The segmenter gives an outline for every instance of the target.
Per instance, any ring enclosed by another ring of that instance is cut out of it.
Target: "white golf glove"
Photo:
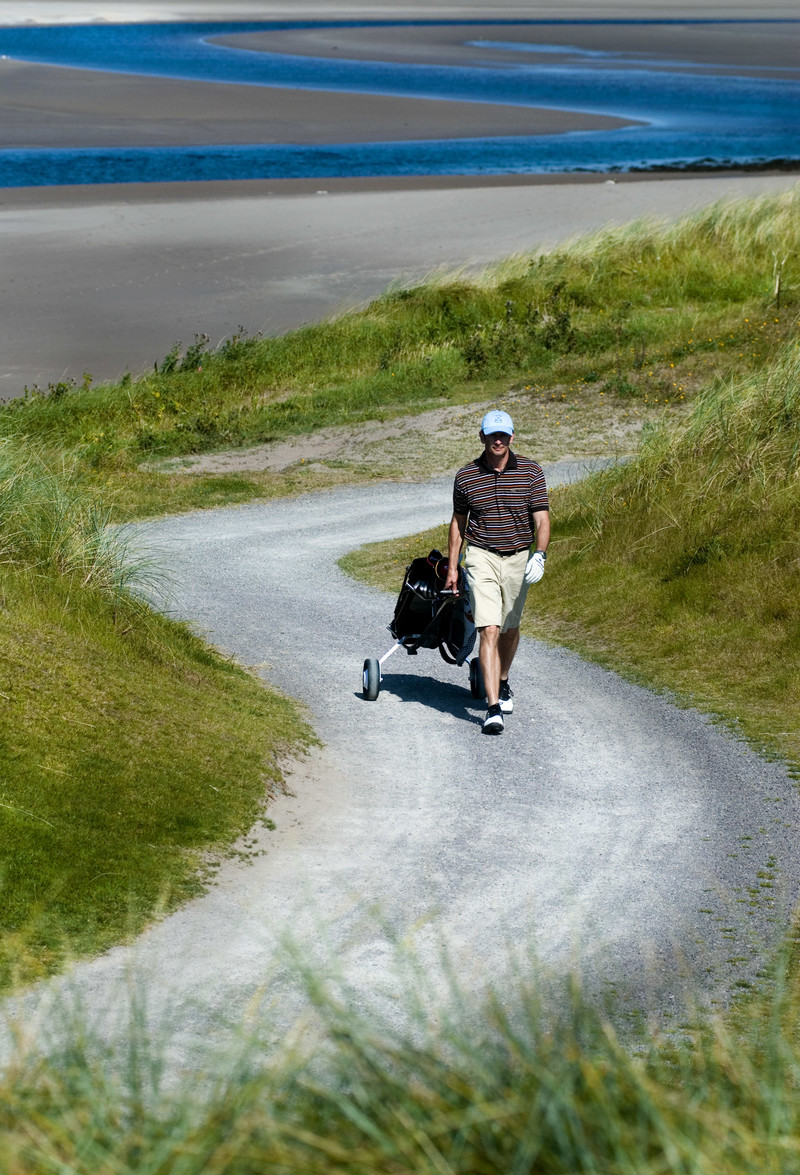
[[[524,579],[528,585],[536,583],[541,579],[544,573],[546,554],[542,551],[536,551],[531,555],[526,564]]]

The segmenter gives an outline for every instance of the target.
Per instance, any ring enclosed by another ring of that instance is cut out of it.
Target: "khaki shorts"
[[[524,574],[529,555],[528,548],[513,555],[502,557],[482,548],[470,545],[463,564],[469,585],[470,599],[475,625],[479,628],[495,625],[501,628],[502,632],[519,627],[529,585],[524,582]]]

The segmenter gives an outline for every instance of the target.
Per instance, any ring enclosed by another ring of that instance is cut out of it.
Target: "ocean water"
[[[508,103],[614,115],[640,122],[621,129],[548,135],[315,146],[205,146],[158,148],[0,150],[0,186],[213,179],[401,175],[495,174],[769,165],[800,159],[800,82],[779,75],[757,78],[714,73],[699,66],[571,47],[569,37],[570,22],[563,22],[568,61],[547,62],[546,55],[562,51],[551,45],[535,47],[546,57],[533,65],[524,56],[532,51],[502,40],[502,22],[485,22],[486,39],[470,43],[507,51],[509,60],[496,68],[447,67],[292,56],[219,46],[212,37],[277,28],[313,27],[314,22],[222,23],[0,28],[0,54],[16,59],[74,67],[217,82]],[[324,22],[325,27],[358,27],[356,22]]]

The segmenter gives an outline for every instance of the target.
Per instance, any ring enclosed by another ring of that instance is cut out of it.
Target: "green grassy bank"
[[[119,517],[206,505],[325,484],[342,476],[341,469],[293,470],[288,477],[248,475],[182,477],[143,471],[139,466],[151,459],[268,442],[336,425],[348,426],[439,407],[463,405],[514,392],[518,414],[552,399],[580,412],[586,404],[601,405],[610,419],[616,412],[680,406],[711,378],[761,369],[774,349],[794,331],[800,219],[800,189],[785,194],[715,206],[672,225],[643,222],[579,240],[549,253],[515,258],[476,277],[451,275],[385,294],[364,309],[275,338],[234,337],[213,351],[204,337],[166,357],[148,377],[111,386],[55,384],[0,409],[0,436],[31,439],[59,454],[69,451],[104,490],[113,485]],[[370,472],[345,461],[347,475],[368,476]]]
[[[268,787],[281,779],[275,755],[300,746],[310,737],[293,704],[271,692],[178,624],[152,611],[136,593],[151,580],[155,571],[126,547],[124,536],[107,528],[108,515],[74,475],[54,472],[33,455],[7,442],[0,447],[0,506],[4,520],[0,551],[0,986],[26,981],[58,968],[67,957],[102,949],[142,929],[158,910],[167,910],[197,891],[219,857],[263,815]]]

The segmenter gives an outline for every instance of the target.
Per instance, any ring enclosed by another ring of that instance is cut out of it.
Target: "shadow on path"
[[[399,674],[386,674],[381,685],[381,694],[389,694],[400,701],[423,704],[432,709],[471,724],[479,722],[478,712],[482,714],[484,706],[471,696],[466,669],[455,671],[464,676],[464,684],[443,682],[429,675]],[[380,705],[380,696],[371,705]],[[357,696],[362,697],[361,691],[357,691]]]

